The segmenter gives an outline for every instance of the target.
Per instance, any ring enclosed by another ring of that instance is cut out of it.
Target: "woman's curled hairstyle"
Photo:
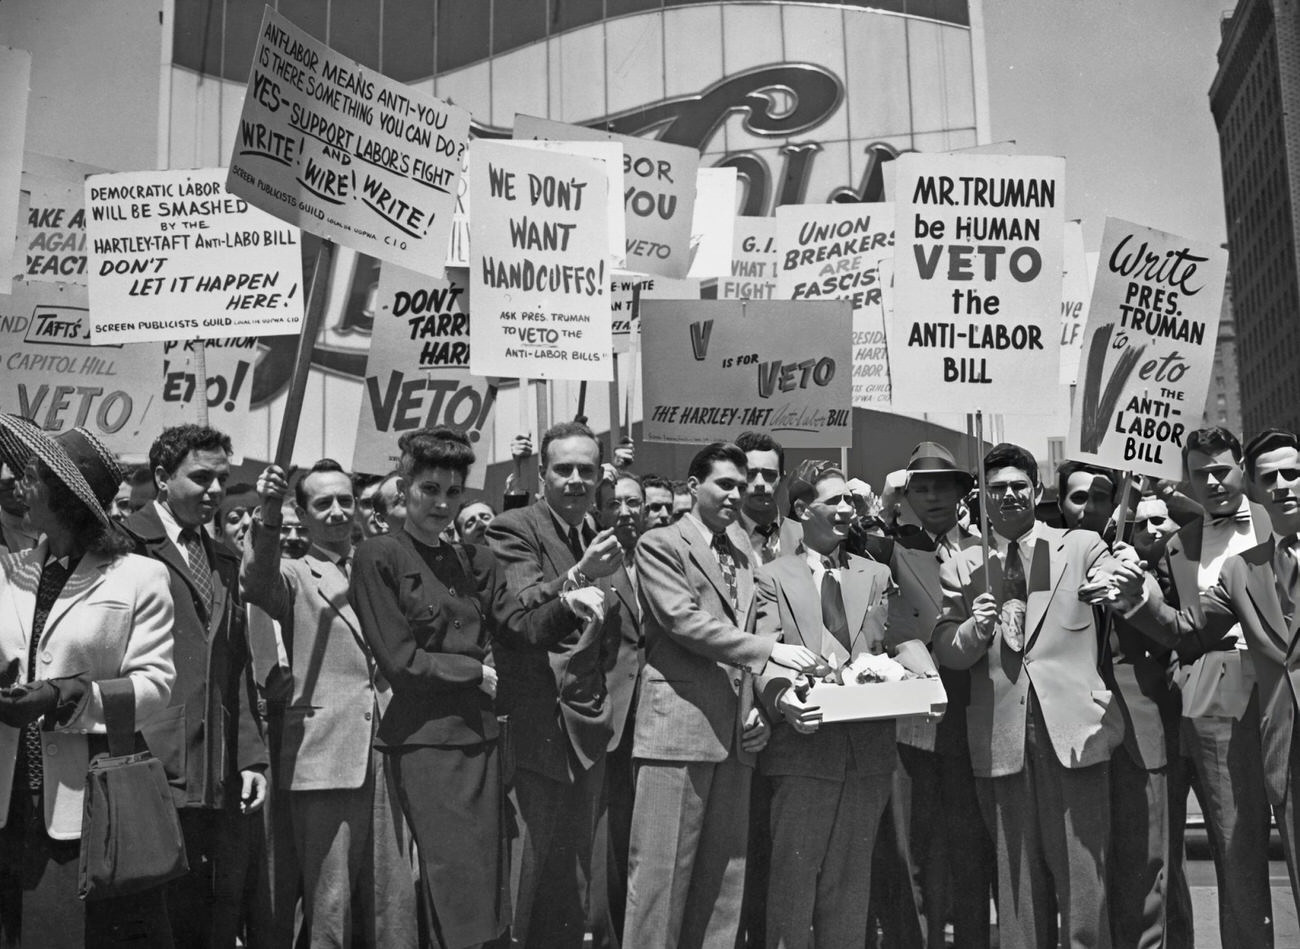
[[[406,478],[416,472],[436,468],[444,468],[466,477],[469,467],[475,462],[475,455],[468,437],[463,431],[445,426],[429,427],[405,433],[398,441],[401,457],[399,472]]]

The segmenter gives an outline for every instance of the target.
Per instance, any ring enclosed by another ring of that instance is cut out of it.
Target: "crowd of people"
[[[1217,875],[1222,946],[1273,946],[1268,844],[1276,827],[1300,909],[1295,799],[1300,675],[1300,439],[1272,429],[1243,445],[1222,427],[1188,434],[1179,485],[1069,461],[1048,479],[1025,448],[999,443],[970,472],[941,443],[921,442],[878,493],[831,461],[786,466],[782,445],[762,431],[700,448],[681,481],[642,472],[627,441],[606,461],[600,439],[579,420],[515,442],[516,458],[537,458],[537,490],[514,477],[499,512],[465,492],[475,454],[465,434],[440,427],[405,433],[395,472],[356,476],[328,457],[293,473],[270,464],[250,483],[231,483],[232,439],[206,426],[170,427],[153,442],[147,467],[128,473],[89,431],[48,432],[12,414],[0,419],[0,713],[0,946],[521,947],[894,947],[1018,947],[1192,947],[1194,939],[1182,840],[1189,791],[1201,800]],[[86,769],[107,750],[104,695],[130,686],[140,747],[164,765],[190,870],[160,887],[92,901],[77,898]],[[948,696],[943,715],[824,721],[826,680],[868,667],[886,677],[919,648]]]

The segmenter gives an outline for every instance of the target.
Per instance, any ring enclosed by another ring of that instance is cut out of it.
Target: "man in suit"
[[[512,861],[513,918],[512,939],[515,945],[582,946],[585,926],[584,898],[590,879],[591,846],[607,751],[613,734],[605,675],[610,636],[622,635],[615,623],[607,633],[606,616],[621,608],[607,581],[622,563],[622,549],[613,530],[594,531],[588,522],[601,472],[601,448],[594,434],[581,423],[560,423],[544,433],[540,454],[542,498],[527,507],[504,512],[491,522],[486,539],[499,562],[508,595],[500,598],[494,653],[500,677],[497,710],[510,716],[511,742],[515,752],[514,798],[521,832]]]
[[[708,947],[733,949],[739,928],[748,833],[749,785],[754,756],[767,742],[769,727],[753,703],[753,680],[770,661],[801,671],[815,666],[815,655],[806,648],[753,636],[753,554],[737,521],[748,480],[745,453],[732,444],[714,443],[701,450],[690,463],[688,483],[695,499],[693,510],[676,523],[644,534],[635,557],[646,649],[635,727],[636,791],[630,849],[628,905],[623,944],[641,949]]]
[[[139,552],[165,564],[176,614],[173,628],[176,679],[167,711],[144,724],[140,731],[167,771],[185,839],[191,873],[169,885],[167,902],[178,946],[233,946],[238,931],[256,812],[265,801],[267,756],[254,711],[244,617],[238,582],[239,558],[223,544],[215,543],[205,530],[220,504],[229,475],[232,446],[229,437],[206,426],[184,425],[165,429],[150,447],[149,462],[158,486],[158,497],[125,521]]]
[[[1088,531],[1062,531],[1035,521],[1035,504],[1041,491],[1034,457],[1017,445],[996,445],[983,459],[986,484],[982,501],[992,531],[986,567],[980,550],[969,548],[942,564],[943,609],[932,640],[941,664],[971,670],[971,697],[967,715],[968,739],[977,789],[997,854],[999,942],[1006,949],[1045,949],[1050,943],[1059,909],[1062,945],[1107,949],[1111,944],[1106,889],[1107,855],[1110,831],[1108,762],[1123,733],[1122,717],[1099,673],[1100,638],[1090,600],[1100,600],[1106,582],[1093,576],[1119,565],[1098,535]]]
[[[1243,796],[1262,786],[1282,836],[1294,897],[1300,907],[1300,884],[1297,869],[1296,814],[1293,791],[1300,757],[1294,754],[1296,698],[1300,660],[1297,655],[1295,602],[1299,596],[1294,539],[1300,527],[1300,441],[1294,433],[1267,429],[1244,448],[1245,473],[1272,531],[1256,543],[1217,559],[1217,580],[1198,595],[1183,600],[1184,592],[1204,570],[1205,556],[1220,547],[1214,525],[1204,525],[1199,560],[1193,560],[1197,550],[1184,547],[1191,524],[1170,541],[1168,558],[1174,584],[1167,593],[1135,569],[1129,569],[1126,594],[1133,595],[1135,584],[1142,601],[1130,617],[1140,629],[1173,645],[1182,656],[1204,653],[1207,659],[1238,650],[1237,642],[1244,638],[1252,674],[1248,690],[1233,681],[1229,666],[1219,666],[1224,683],[1214,696],[1192,677],[1184,687],[1184,734],[1197,738],[1195,753],[1210,744],[1201,721],[1188,725],[1188,700],[1246,701],[1246,712],[1221,728],[1218,743],[1224,766],[1232,771],[1222,779],[1235,793],[1226,803],[1235,806],[1235,827],[1217,869],[1222,879],[1235,866],[1250,875],[1250,858],[1267,858],[1267,811],[1264,818],[1264,844],[1248,855],[1241,847],[1241,835],[1257,831],[1255,819],[1244,829]],[[1259,941],[1235,944],[1272,945],[1270,896],[1268,889],[1243,906],[1232,905],[1234,932],[1253,932]],[[1187,467],[1204,461],[1196,456],[1213,436],[1197,432],[1188,438]],[[1248,717],[1256,717],[1261,758],[1257,766],[1246,751],[1254,748],[1244,727]],[[1192,488],[1230,478],[1232,474],[1211,470],[1191,477]],[[1209,771],[1200,789],[1208,796],[1219,793],[1214,784],[1217,772]],[[1230,550],[1240,542],[1236,522],[1225,526]]]
[[[861,895],[869,892],[873,849],[878,825],[890,794],[895,761],[894,719],[823,725],[814,698],[801,699],[790,672],[770,664],[758,680],[764,704],[775,721],[770,742],[760,755],[759,768],[771,781],[771,875],[766,898],[767,946],[795,949],[812,946],[863,947],[867,936],[867,906]],[[757,635],[768,640],[804,646],[838,666],[883,647],[885,618],[881,600],[892,583],[888,567],[842,551],[854,510],[842,472],[824,466],[789,486],[793,509],[802,526],[803,551],[784,555],[759,570],[756,595]]]
[[[939,667],[948,700],[947,712],[938,723],[923,719],[899,719],[897,731],[899,766],[876,853],[872,882],[872,912],[880,921],[887,947],[923,945],[936,949],[944,946],[946,922],[952,920],[955,945],[961,949],[981,949],[989,944],[991,888],[994,870],[993,846],[980,815],[966,734],[966,709],[970,693],[970,671]],[[904,472],[902,494],[921,527],[892,539],[867,536],[865,554],[888,566],[902,595],[889,599],[887,640],[892,646],[913,639],[929,644],[942,606],[940,564],[980,541],[959,527],[957,505],[974,483],[970,473],[958,467],[948,448],[928,440],[915,445]],[[962,871],[954,870],[960,854]]]
[[[1179,917],[1190,912],[1190,895],[1184,892],[1181,899],[1172,891],[1185,888],[1181,834],[1176,835],[1177,851],[1171,845],[1166,722],[1177,728],[1179,697],[1168,684],[1170,649],[1150,640],[1123,617],[1107,612],[1098,617],[1106,640],[1101,673],[1125,722],[1124,740],[1110,760],[1111,842],[1108,893],[1114,943],[1123,947],[1164,946],[1167,929],[1190,932],[1190,919],[1179,922]],[[1065,527],[1111,536],[1120,478],[1114,470],[1069,460],[1057,468],[1058,504]]]
[[[643,657],[640,609],[636,591],[635,550],[644,528],[645,497],[640,479],[626,470],[598,485],[595,516],[600,528],[613,530],[622,551],[622,563],[607,580],[621,607],[606,617],[610,635],[617,628],[617,646],[605,654],[605,674],[611,713],[611,734],[606,758],[605,785],[600,804],[593,846],[590,909],[594,946],[617,947],[623,927],[627,894],[627,867],[634,792],[632,748],[637,688]]]
[[[244,548],[240,577],[244,598],[279,623],[292,683],[276,775],[289,787],[287,819],[292,823],[295,855],[302,874],[304,927],[311,947],[347,946],[358,929],[364,946],[416,946],[416,895],[409,856],[409,837],[381,755],[372,749],[373,735],[390,697],[387,686],[378,675],[348,596],[355,504],[352,481],[337,462],[323,458],[306,471],[294,486],[294,502],[312,545],[302,559],[281,559],[279,549],[280,512],[289,487],[283,470],[273,464],[263,471],[256,486],[263,503]]]

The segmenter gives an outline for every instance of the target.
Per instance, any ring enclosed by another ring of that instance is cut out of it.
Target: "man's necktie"
[[[847,651],[851,652],[851,639],[849,633],[846,613],[840,583],[834,572],[838,565],[829,558],[823,558],[825,569],[822,577],[820,594],[823,623],[827,630]]]
[[[724,531],[713,534],[712,547],[716,553],[723,578],[728,590],[729,600],[733,610],[738,609],[738,597],[737,570],[730,542]]]
[[[181,532],[180,539],[185,552],[191,577],[208,614],[211,615],[214,599],[214,589],[211,568],[201,539],[197,530],[188,528]]]
[[[585,550],[580,530],[575,526],[570,526],[568,533],[568,545],[572,553],[576,564],[581,561]]]
[[[1278,543],[1274,557],[1274,564],[1277,590],[1286,623],[1289,631],[1295,617],[1295,611],[1297,591],[1296,585],[1300,567],[1296,561],[1295,552],[1296,536],[1283,539]]]
[[[338,561],[337,565],[345,580],[350,581],[350,557],[347,555],[342,555]]]
[[[40,650],[39,645],[47,620],[58,597],[66,583],[70,570],[56,560],[51,560],[43,568],[38,586],[30,640],[27,670],[27,682],[34,682]],[[40,791],[43,786],[43,763],[40,724],[39,719],[25,726],[22,733],[25,762],[20,762],[19,774],[23,773],[21,766],[25,764],[27,788],[33,791]]]
[[[1211,518],[1211,523],[1218,525],[1241,524],[1250,524],[1252,519],[1249,507],[1241,507],[1235,513],[1218,517]]]
[[[1005,603],[1010,600],[1017,599],[1023,602],[1027,600],[1027,585],[1018,543],[1013,541],[1008,543],[1008,547],[1003,566],[1002,594],[1001,603]]]

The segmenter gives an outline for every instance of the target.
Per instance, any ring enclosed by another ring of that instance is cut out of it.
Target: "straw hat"
[[[29,420],[15,414],[2,414],[0,418],[0,459],[19,475],[32,456],[39,458],[68,489],[106,526],[111,525],[107,510],[125,475],[112,453],[89,430],[79,427],[51,435]]]

